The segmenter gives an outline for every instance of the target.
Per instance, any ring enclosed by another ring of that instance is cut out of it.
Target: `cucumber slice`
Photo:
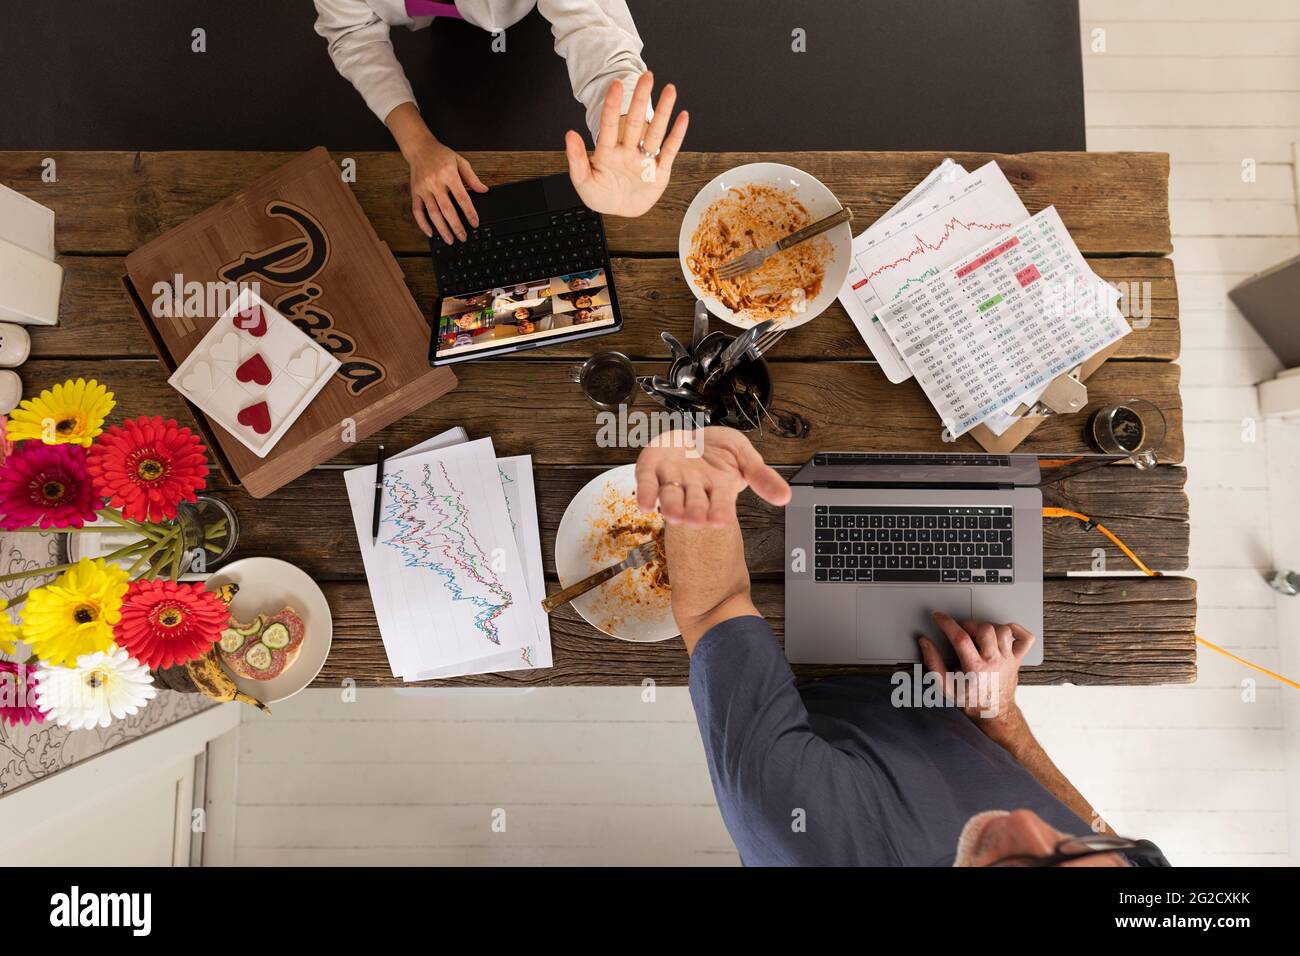
[[[255,670],[266,670],[271,666],[273,658],[272,651],[262,643],[258,642],[251,645],[245,653],[245,660],[249,667]]]
[[[277,649],[287,646],[291,637],[290,632],[284,624],[277,622],[269,625],[261,635],[260,639],[268,648]]]
[[[259,614],[251,624],[241,626],[237,623],[232,624],[232,629],[238,633],[246,637],[254,635],[264,626],[264,616]]]
[[[238,630],[232,628],[228,628],[223,631],[220,641],[220,649],[227,653],[233,653],[243,646],[246,640],[245,635],[241,634]]]

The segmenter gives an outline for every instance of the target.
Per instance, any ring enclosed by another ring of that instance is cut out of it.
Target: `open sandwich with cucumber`
[[[302,619],[292,607],[286,607],[272,615],[258,614],[251,623],[241,624],[232,618],[218,643],[223,664],[236,675],[255,680],[270,680],[282,674],[296,659],[302,647],[305,628]]]

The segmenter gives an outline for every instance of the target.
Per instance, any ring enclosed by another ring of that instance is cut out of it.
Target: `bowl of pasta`
[[[769,257],[759,269],[735,279],[720,279],[716,270],[725,263],[753,249],[762,248],[840,209],[840,202],[822,182],[795,167],[776,163],[755,163],[738,166],[719,175],[699,191],[685,213],[679,235],[679,257],[685,279],[693,292],[707,304],[711,313],[742,329],[772,318],[788,329],[811,322],[835,300],[849,272],[852,244],[850,225],[844,222],[829,231]]]

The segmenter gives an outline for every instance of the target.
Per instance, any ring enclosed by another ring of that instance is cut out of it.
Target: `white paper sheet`
[[[1032,394],[1131,331],[1117,307],[1113,289],[1091,271],[1053,207],[1049,207],[931,277],[905,297],[879,313],[882,325],[896,344],[950,433],[955,437]]]
[[[970,174],[956,164],[938,167],[892,210],[854,240],[851,266],[839,298],[889,380],[897,384],[913,374],[888,333],[877,320],[877,312],[906,296],[931,276],[985,243],[989,237],[1026,220],[1029,214],[995,162],[990,162]]]
[[[516,670],[551,667],[553,663],[548,616],[540,605],[546,594],[531,456],[500,457],[497,461],[519,554],[522,558],[537,639],[535,643],[519,652],[510,651],[476,660],[468,670],[463,664],[408,674],[404,679],[413,681],[460,676],[470,673],[491,673]]]
[[[370,543],[375,466],[353,469],[345,477],[361,551],[381,633],[393,673],[407,680],[411,675],[462,668],[461,673],[481,671],[480,661],[513,656],[525,667],[538,642],[533,604],[490,438],[393,457],[385,466],[385,492],[378,543]]]
[[[496,459],[518,551],[522,557],[537,636],[536,644],[521,651],[511,650],[481,658],[468,665],[461,663],[396,676],[408,681],[453,677],[471,673],[488,673],[522,669],[551,667],[553,662],[550,640],[549,618],[540,605],[546,594],[531,456],[516,456]],[[389,458],[390,462],[433,450],[467,442],[469,437],[463,427],[455,427],[423,441]],[[358,469],[365,483],[373,486],[374,466]],[[361,517],[367,534],[371,525],[371,513],[368,509]]]

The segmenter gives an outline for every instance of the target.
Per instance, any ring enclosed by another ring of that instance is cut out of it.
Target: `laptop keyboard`
[[[1013,509],[1008,507],[816,506],[814,516],[816,582],[885,583],[934,583],[1010,584],[1014,582]]]
[[[447,245],[436,237],[432,244],[440,292],[445,295],[467,293],[604,267],[605,247],[602,219],[598,214],[584,208],[527,217],[467,231],[467,241]]]

